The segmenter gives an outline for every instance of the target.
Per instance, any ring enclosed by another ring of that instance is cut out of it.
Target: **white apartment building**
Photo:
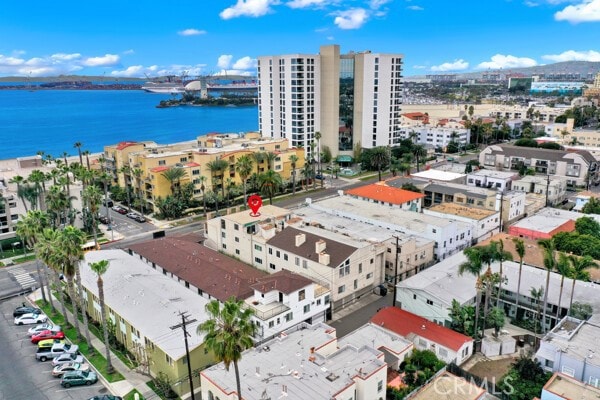
[[[547,177],[540,176],[526,175],[517,180],[513,181],[513,189],[521,192],[537,194],[545,198],[547,194],[548,204],[557,204],[566,198],[566,191],[567,187],[565,179],[557,177],[545,176]]]
[[[450,220],[459,221],[472,226],[472,236],[474,242],[480,242],[490,237],[499,232],[500,224],[500,213],[497,211],[457,204],[458,203],[442,203],[423,210],[423,214]],[[454,238],[451,237],[447,239],[451,245]],[[447,244],[445,239],[444,246]]]
[[[481,169],[467,174],[467,185],[472,186],[494,189],[504,192],[511,189],[513,180],[520,178],[518,172],[500,171],[489,169]]]
[[[310,159],[311,143],[321,147],[327,146],[335,157],[339,155],[352,156],[354,147],[358,145],[364,148],[392,145],[399,142],[400,109],[402,100],[402,55],[365,52],[341,54],[339,45],[321,46],[319,54],[296,54],[258,57],[259,103],[259,129],[264,136],[287,138],[294,147],[303,147],[307,153],[305,158]],[[320,142],[315,142],[315,131],[322,134]]]
[[[309,207],[322,211],[330,215],[342,217],[350,223],[357,221],[387,229],[394,234],[401,233],[407,235],[412,235],[434,242],[434,256],[436,260],[441,260],[471,245],[473,237],[473,226],[467,223],[414,212],[395,209],[385,205],[366,202],[346,196],[341,196],[312,203],[308,198]],[[401,258],[400,265],[414,271],[415,264],[412,260],[404,266]]]
[[[408,126],[404,125],[399,127],[400,139],[408,139],[412,138],[413,133],[416,134],[415,141],[420,144],[429,145],[433,147],[440,147],[445,148],[450,142],[454,141],[462,146],[468,144],[470,141],[470,130],[463,127],[461,128],[456,128],[433,126]]]

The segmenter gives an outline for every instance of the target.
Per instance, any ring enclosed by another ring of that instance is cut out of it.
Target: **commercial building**
[[[402,98],[402,55],[374,53],[369,51],[341,54],[339,45],[320,46],[319,54],[297,54],[258,57],[259,103],[259,129],[264,136],[287,139],[291,146],[305,148],[306,159],[317,158],[323,148],[329,148],[334,157],[343,156],[352,157],[355,146],[366,148],[394,145],[400,142],[399,130]],[[313,141],[317,147],[313,154],[311,146]],[[318,131],[321,135],[321,140],[315,138]]]
[[[155,270],[139,259],[120,250],[88,251],[80,264],[81,280],[86,311],[94,321],[101,322],[101,313],[97,281],[98,277],[90,268],[90,263],[107,260],[111,263],[103,276],[106,318],[115,326],[115,338],[135,356],[141,366],[154,377],[161,373],[165,375],[172,384],[173,389],[180,395],[189,390],[188,379],[188,361],[183,340],[183,331],[169,328],[182,322],[181,312],[185,312],[192,321],[186,326],[189,333],[188,341],[191,367],[196,377],[198,372],[214,362],[211,355],[204,348],[202,335],[196,334],[197,326],[208,319],[205,309],[208,300],[184,288],[172,279]],[[194,377],[195,385],[199,385],[199,379]]]
[[[473,352],[474,340],[470,337],[457,332],[433,322],[427,319],[396,307],[385,307],[377,312],[369,321],[373,324],[397,334],[412,341],[415,348],[421,350],[429,350],[436,354],[438,358],[446,363],[453,363],[460,365],[468,359]]]
[[[479,163],[486,167],[507,171],[511,170],[518,171],[522,168],[533,168],[537,174],[547,175],[565,179],[568,187],[586,187],[590,182],[595,180],[598,174],[598,163],[591,153],[584,151],[569,152],[565,151],[522,147],[510,145],[492,145],[483,150],[479,155]]]
[[[323,324],[310,325],[302,324],[257,347],[244,352],[238,364],[242,394],[245,400],[257,400],[286,398],[293,399],[336,400],[368,400],[385,398],[387,374],[386,354],[368,343],[355,348],[352,344],[338,345],[335,329]],[[238,400],[235,372],[233,368],[225,369],[222,362],[200,372],[202,399]]]
[[[544,81],[542,82],[532,82],[531,84],[530,93],[557,93],[560,95],[574,95],[581,94],[584,86],[584,82],[556,82]]]
[[[560,373],[590,385],[596,388],[600,387],[600,362],[597,355],[600,351],[598,340],[600,333],[600,326],[593,321],[584,321],[569,317],[565,317],[549,332],[543,338],[535,357],[547,372]]]
[[[207,191],[226,193],[232,185],[242,185],[242,180],[236,168],[237,159],[245,155],[253,158],[253,172],[259,174],[271,169],[277,172],[283,179],[290,180],[294,170],[299,171],[304,166],[304,153],[302,149],[290,148],[287,140],[261,137],[257,132],[246,134],[210,134],[198,137],[193,141],[164,145],[158,145],[152,142],[125,142],[105,147],[102,168],[111,173],[115,182],[131,191],[131,199],[140,199],[147,207],[157,211],[156,200],[172,194],[174,188],[191,183],[193,187],[193,197],[199,199]],[[186,173],[176,182],[170,182],[164,173],[172,168],[182,169]],[[223,169],[214,169],[212,163],[216,160],[224,160],[228,165]],[[290,158],[293,154],[299,158],[294,167]],[[260,153],[262,157],[253,157]],[[263,155],[272,154],[270,158]]]

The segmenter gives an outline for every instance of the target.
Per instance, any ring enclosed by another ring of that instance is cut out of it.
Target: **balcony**
[[[317,298],[321,296],[330,292],[330,290],[328,287],[317,284],[315,284],[314,293],[315,298]]]
[[[286,312],[291,309],[287,306],[278,302],[274,302],[267,304],[254,304],[251,298],[246,300],[245,305],[246,306],[253,310],[256,317],[264,321],[268,320],[276,316]]]

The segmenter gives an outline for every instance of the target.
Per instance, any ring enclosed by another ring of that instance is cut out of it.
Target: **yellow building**
[[[291,180],[293,170],[290,158],[293,154],[299,158],[295,166],[297,178],[304,165],[304,151],[300,148],[290,148],[287,139],[261,137],[259,133],[253,132],[244,135],[234,134],[210,134],[198,137],[195,141],[184,142],[167,145],[158,145],[152,142],[135,143],[125,142],[106,147],[104,156],[107,161],[108,169],[113,173],[114,181],[123,187],[131,187],[134,199],[140,193],[145,202],[156,211],[155,202],[159,197],[164,198],[172,193],[172,186],[193,183],[193,196],[198,199],[202,197],[202,184],[206,191],[220,192],[223,185],[242,185],[242,181],[235,167],[237,160],[244,155],[249,155],[253,161],[252,173],[263,173],[270,169],[278,173],[283,180]],[[172,168],[180,168],[186,170],[178,182],[171,183],[165,176],[165,172]],[[211,171],[211,164],[216,160],[224,160],[228,163],[224,171]],[[258,164],[254,155],[260,153],[264,156]],[[271,154],[272,159],[268,160],[267,154]]]

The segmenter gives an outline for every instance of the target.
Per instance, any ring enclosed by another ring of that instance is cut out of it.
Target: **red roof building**
[[[402,209],[420,212],[423,198],[425,197],[424,194],[402,189],[384,185],[384,184],[375,183],[348,190],[345,193],[346,195],[376,203],[380,203],[385,205],[396,206]]]
[[[466,361],[473,352],[473,340],[472,338],[440,325],[414,314],[396,307],[390,306],[382,309],[374,316],[372,317],[371,322],[402,336],[412,341],[416,348],[423,350],[427,349],[436,353],[437,357],[447,363],[452,361],[459,365]]]

